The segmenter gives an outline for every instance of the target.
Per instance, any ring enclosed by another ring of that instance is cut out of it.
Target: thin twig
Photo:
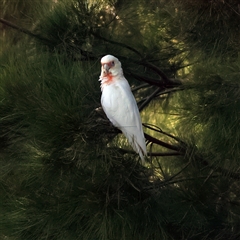
[[[138,91],[140,89],[144,88],[151,87],[148,83],[143,83],[145,84],[142,84],[131,89],[133,91],[131,92]]]
[[[162,90],[159,88],[158,88],[154,91],[153,91],[151,95],[147,97],[145,101],[143,102],[139,108],[139,111],[142,111],[144,107],[145,107],[150,103],[153,98],[155,98],[155,97],[159,92],[160,91]]]
[[[175,181],[170,181],[168,180],[162,181],[157,184],[150,186],[145,187],[144,189],[150,190],[158,188],[162,188],[162,187],[167,185],[174,184],[187,181],[195,181],[197,179],[203,179],[207,178],[205,176],[201,176],[201,177],[184,178],[182,178],[173,180]],[[212,175],[211,178],[215,178],[219,177],[219,175]]]
[[[195,159],[204,166],[212,169],[217,172],[221,173],[221,175],[225,177],[229,177],[231,178],[239,181],[240,179],[240,172],[233,172],[228,170],[221,167],[215,167],[215,166],[211,164],[210,165],[208,161],[204,159],[204,157],[200,154],[199,154],[195,156]]]
[[[185,90],[186,89],[182,86],[180,87],[179,87],[167,89],[163,91],[162,91],[159,93],[158,93],[157,97],[158,96],[171,93],[174,92]]]
[[[175,178],[181,173],[190,165],[190,160],[181,170],[166,180],[170,181]]]
[[[126,48],[130,50],[141,57],[142,59],[142,57],[141,53],[132,47],[129,46],[123,43],[118,42],[111,40],[99,35],[99,34],[94,33],[96,32],[91,31],[91,34],[97,38],[98,38],[102,40],[103,40],[112,44],[118,45],[122,47]]]
[[[168,181],[168,180],[163,182],[163,184],[165,183],[164,187],[165,186],[170,184],[174,184],[186,181],[195,181],[197,179],[205,179],[206,177],[204,176],[202,177],[197,177],[187,178],[177,179],[173,181]],[[212,175],[211,178],[215,178],[219,177],[219,175]]]
[[[180,142],[185,145],[187,144],[178,138],[179,137],[174,136],[171,134],[165,132],[160,128],[152,124],[145,123],[141,124],[145,127],[157,132],[158,132],[167,136],[177,141],[178,142]]]

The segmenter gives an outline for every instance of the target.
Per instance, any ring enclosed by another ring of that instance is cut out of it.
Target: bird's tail
[[[145,162],[145,157],[147,157],[147,152],[145,140],[144,135],[142,134],[138,136],[130,135],[124,132],[124,134],[128,140],[129,143],[132,147],[136,153],[138,153],[141,159],[143,165]]]

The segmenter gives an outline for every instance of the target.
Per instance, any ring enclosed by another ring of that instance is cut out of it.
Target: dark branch
[[[181,153],[177,152],[148,152],[148,156],[150,157],[155,156],[166,156],[164,157],[169,156],[178,156],[183,155]]]
[[[154,153],[148,152],[149,156],[183,156],[188,157],[187,153],[193,151],[189,151],[192,149],[187,148],[188,145],[178,138],[160,130],[158,131],[174,139],[180,143],[180,146],[172,145],[168,143],[164,142],[145,133],[144,133],[146,140],[154,144],[156,144],[165,148],[175,151],[176,152],[170,152]],[[214,170],[219,173],[223,176],[229,177],[236,180],[240,180],[240,173],[236,172],[233,172],[223,168],[219,167],[215,167],[208,162],[201,154],[197,153],[196,153],[194,157],[195,161],[196,161],[203,166]],[[122,149],[117,149],[120,151],[127,153],[135,153],[134,151]],[[121,133],[121,131],[112,125],[108,125],[112,128],[115,129],[115,134]],[[108,122],[108,120],[104,120],[104,123]]]
[[[160,181],[159,181],[153,185],[144,187],[145,190],[151,190],[155,191],[167,185],[174,184],[187,181],[195,181],[197,179],[203,179],[207,178],[205,176],[201,176],[201,177],[184,178],[179,178],[174,180],[168,181],[170,180]],[[217,178],[220,176],[218,175],[215,175],[211,176],[211,178]]]
[[[203,177],[198,177],[186,178],[178,179],[169,181],[167,180],[163,182],[162,181],[162,185],[166,186],[164,185],[174,184],[187,181],[195,181],[197,179],[206,179],[206,176],[201,176]],[[220,176],[218,175],[212,175],[211,178],[217,178]]]
[[[155,98],[157,94],[162,90],[158,88],[154,91],[153,92],[149,97],[146,98],[146,99],[141,105],[139,108],[139,111],[142,111],[144,107],[146,107],[151,101],[151,100]]]
[[[140,65],[142,65],[152,70],[158,74],[160,76],[164,83],[166,86],[166,84],[171,86],[174,85],[176,86],[176,82],[171,80],[164,74],[162,70],[153,64],[149,62],[143,60],[139,61],[135,60],[131,60],[134,62]],[[143,59],[143,57],[141,53],[134,48],[126,44],[114,41],[106,38],[100,35],[95,33],[96,32],[91,31],[91,34],[97,38],[98,38],[105,41],[110,43],[116,45],[123,47],[130,50],[139,56]],[[145,82],[147,82],[147,81],[145,78]],[[153,82],[151,83],[152,85],[153,83]],[[180,85],[180,83],[177,84]],[[151,82],[148,82],[149,83]]]
[[[186,143],[185,143],[180,139],[178,137],[174,136],[171,134],[165,132],[160,128],[152,124],[143,123],[142,125],[147,128],[152,130],[156,132],[158,132],[167,136],[177,141],[177,142],[181,142],[180,143],[185,145],[186,147]]]
[[[30,36],[46,42],[52,42],[48,39],[43,37],[28,30],[24,28],[18,26],[2,18],[0,18],[0,21],[1,23],[6,25],[10,27],[26,34]]]
[[[147,141],[148,139],[148,141],[161,146],[171,150],[177,151],[179,154],[180,155],[184,155],[184,153],[183,149],[182,149],[178,147],[162,141],[149,135],[145,133],[144,134]]]
[[[147,153],[149,157],[154,156],[177,156],[181,155],[181,153],[175,152],[149,152]],[[110,149],[116,149],[118,151],[123,153],[136,154],[136,152],[131,150],[120,148],[111,148],[113,147],[109,148]]]
[[[24,28],[18,26],[4,19],[0,18],[0,22],[14,29],[37,39],[44,42],[46,44],[48,44],[54,46],[54,42],[38,34],[36,34]],[[80,51],[81,55],[85,57],[83,58],[77,58],[77,60],[82,61],[91,60],[95,60],[98,58],[94,56],[93,56],[91,52],[88,52],[83,50],[77,46],[73,44],[69,43],[68,46],[74,50],[76,51],[76,49]]]
[[[169,78],[164,74],[162,70],[153,64],[149,62],[145,61],[142,61],[138,62],[138,63],[151,69],[157,73],[162,79],[165,83],[169,83],[171,82]]]
[[[222,176],[229,177],[236,180],[240,180],[240,172],[233,172],[228,170],[221,167],[217,167],[212,164],[211,164],[200,154],[196,154],[195,157],[195,161],[199,161],[197,162],[199,163],[205,167],[207,167],[214,170],[215,171],[221,173]],[[185,152],[187,152],[186,150],[188,149],[186,149]]]
[[[158,87],[163,88],[165,87],[165,83],[162,81],[158,79],[156,79],[149,77],[139,75],[135,73],[129,72],[128,72],[125,74],[131,76],[137,80],[145,82],[151,85],[153,85]]]
[[[141,53],[132,47],[129,46],[123,43],[118,42],[111,40],[108,39],[102,36],[99,36],[101,35],[94,33],[96,32],[91,31],[91,34],[97,38],[98,38],[105,41],[115,45],[118,45],[122,47],[126,48],[130,50],[141,57],[142,59],[142,57]]]
[[[132,92],[137,91],[140,89],[144,88],[151,87],[148,83],[144,83],[144,84],[139,85],[133,88],[131,88],[131,90]]]
[[[179,87],[167,89],[163,91],[162,91],[159,93],[158,93],[157,97],[158,96],[171,93],[174,92],[181,91],[185,89],[183,86],[181,87]]]
[[[180,171],[173,175],[171,177],[167,179],[167,181],[171,181],[172,180],[182,173],[186,168],[187,170],[187,168],[190,164],[190,160]]]

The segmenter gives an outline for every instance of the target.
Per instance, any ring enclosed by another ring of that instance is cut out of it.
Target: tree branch
[[[144,123],[142,125],[147,128],[152,130],[156,132],[158,132],[167,136],[177,141],[177,142],[181,142],[179,143],[186,145],[186,143],[185,143],[177,137],[172,135],[172,134],[167,133],[165,132],[160,128],[152,124],[148,124]]]
[[[159,189],[167,185],[174,184],[187,181],[195,181],[197,179],[203,179],[207,178],[205,176],[201,176],[201,177],[183,178],[179,178],[174,180],[168,181],[170,180],[160,181],[160,180],[156,183],[152,184],[154,185],[144,187],[144,190],[154,190],[154,191]],[[218,175],[215,175],[211,176],[211,178],[216,178],[220,176]]]
[[[149,157],[154,156],[165,156],[163,157],[172,156],[177,156],[182,155],[181,153],[177,152],[149,152],[147,153]],[[123,153],[136,154],[136,152],[134,151],[122,148],[114,148],[111,147],[107,149],[116,149],[118,151]]]
[[[43,37],[28,30],[24,28],[18,26],[2,18],[0,18],[0,21],[1,23],[6,25],[10,27],[26,34],[32,37],[48,42],[52,42],[48,39]]]
[[[145,107],[150,103],[153,98],[155,98],[155,96],[162,90],[158,88],[154,91],[153,92],[149,97],[146,98],[146,99],[141,105],[139,108],[139,111],[142,111],[144,107]]]
[[[120,46],[128,49],[138,55],[142,58],[142,54],[138,51],[132,47],[129,46],[123,43],[118,42],[111,40],[108,39],[102,36],[99,36],[101,35],[94,33],[96,32],[91,31],[91,34],[97,38],[98,38],[105,41],[115,45],[119,45]]]
[[[164,74],[162,70],[153,64],[149,62],[145,61],[139,61],[138,63],[151,69],[157,73],[162,79],[165,83],[169,83],[171,82],[169,78]]]
[[[175,87],[177,83],[171,80],[166,76],[162,70],[153,64],[149,62],[143,60],[139,61],[135,60],[131,60],[134,62],[140,65],[142,65],[152,70],[158,74],[161,78],[163,81],[165,85],[172,86],[173,84]],[[142,58],[140,59],[144,59],[141,53],[134,48],[127,45],[123,43],[118,42],[111,40],[108,39],[100,35],[95,33],[96,32],[91,31],[91,34],[96,37],[100,39],[110,43],[113,44],[118,45],[122,47],[126,48],[130,50],[136,54]],[[150,83],[151,80],[147,80],[145,77],[145,82],[146,82]],[[177,85],[181,85],[181,83],[178,83]],[[151,83],[152,84],[155,82],[153,81]],[[158,82],[158,84],[157,87],[159,84]],[[155,83],[156,85],[156,82]]]
[[[180,174],[190,165],[190,160],[180,171],[173,175],[169,178],[168,177],[167,181],[171,181],[172,180],[178,176]]]
[[[134,92],[139,90],[139,89],[151,87],[148,83],[144,83],[144,84],[139,85],[133,88],[131,88],[131,91]]]
[[[183,149],[182,149],[178,147],[162,141],[149,135],[146,133],[144,133],[145,138],[149,141],[153,143],[161,146],[171,150],[177,151],[179,154],[180,155],[184,155],[184,153]]]
[[[181,87],[172,88],[168,89],[166,89],[163,91],[162,91],[155,96],[158,96],[170,93],[184,90],[185,89],[182,85]]]
[[[48,44],[54,45],[53,44],[55,43],[50,40],[38,34],[36,34],[24,28],[18,26],[2,18],[0,18],[0,22],[10,27],[30,36],[40,40]],[[78,47],[80,46],[75,46],[74,44],[68,43],[68,46],[72,48],[76,51],[76,49],[80,51],[81,55],[82,55],[86,58],[79,58],[76,60],[85,61],[90,59],[92,60],[96,60],[97,58],[97,57],[90,55],[93,53],[85,51],[80,48]]]
[[[156,86],[160,88],[164,88],[165,87],[165,83],[162,81],[158,79],[153,78],[145,76],[142,76],[135,73],[130,72],[126,72],[126,75],[128,75],[136,79],[137,80],[145,82],[151,85],[152,85]]]

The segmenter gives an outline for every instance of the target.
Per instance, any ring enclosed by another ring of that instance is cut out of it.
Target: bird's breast
[[[112,84],[104,85],[102,91],[101,101],[103,106],[107,109],[111,109],[111,111],[116,111],[119,107],[119,106],[122,101],[122,97],[121,93],[115,83]]]
[[[101,88],[103,91],[104,87],[105,87],[112,84],[114,82],[113,77],[111,73],[107,73],[109,74],[105,74],[102,78],[101,76]]]
[[[111,83],[112,83],[113,79],[113,77],[111,73],[107,73],[106,75],[105,73],[102,79],[102,82],[107,85]]]

